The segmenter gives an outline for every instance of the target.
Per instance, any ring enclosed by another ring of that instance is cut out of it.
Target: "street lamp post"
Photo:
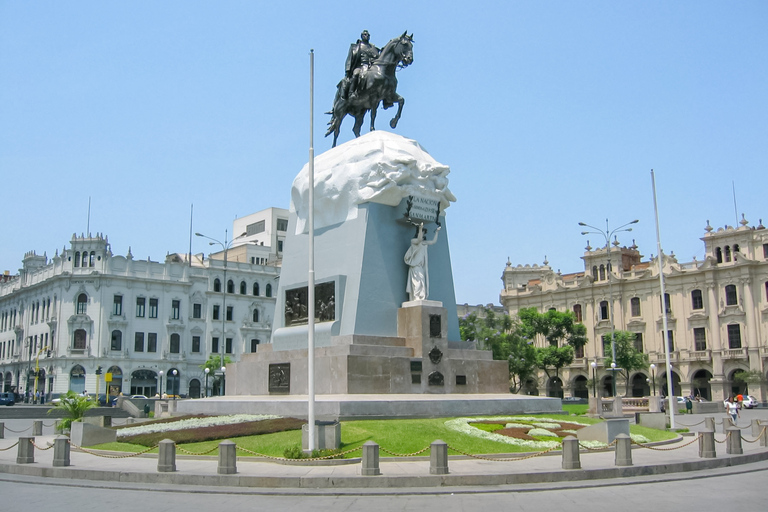
[[[159,396],[162,400],[163,393],[162,392],[162,380],[164,373],[161,369],[159,372]]]
[[[612,290],[612,269],[610,251],[610,240],[616,234],[622,232],[631,232],[632,228],[628,226],[638,223],[637,219],[622,225],[609,232],[608,218],[606,220],[606,227],[605,232],[600,228],[581,222],[578,223],[579,226],[586,227],[593,229],[595,231],[582,231],[581,235],[594,234],[599,234],[605,238],[605,244],[606,256],[608,260],[608,265],[606,269],[609,285],[609,309],[611,329],[611,341],[612,361],[615,363],[611,366],[615,368],[616,355],[615,348],[615,333],[614,314]],[[612,376],[612,384],[613,396],[616,397],[616,380],[615,372]]]
[[[652,379],[653,392],[652,390],[653,395],[654,397],[656,393],[655,384],[655,372],[656,366],[655,364],[651,364],[650,367],[652,374]]]
[[[596,398],[596,374],[597,362],[593,360],[590,365],[592,369],[593,393],[593,398]]]
[[[205,384],[204,397],[208,397],[209,396],[208,385],[208,378],[210,370],[210,369],[206,367],[204,371],[205,375]]]
[[[178,372],[175,368],[172,372],[174,378],[173,381],[173,394],[175,400],[177,396],[179,390],[178,373]]]
[[[227,272],[227,257],[228,251],[236,240],[248,234],[245,232],[231,240],[227,241],[227,230],[225,230],[224,242],[215,239],[198,232],[195,235],[209,240],[209,245],[221,245],[223,252],[223,272],[222,295],[222,309],[221,313],[222,319],[222,336],[219,343],[220,363],[223,369],[224,365],[224,358],[226,338],[226,316],[227,312],[226,307],[227,280],[226,276]],[[222,390],[221,394],[224,394]]]
[[[221,367],[222,377],[222,396],[225,396],[225,377],[226,367],[224,366]]]

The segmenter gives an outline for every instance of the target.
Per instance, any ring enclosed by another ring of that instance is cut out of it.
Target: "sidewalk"
[[[684,437],[675,443],[649,448],[635,446],[632,451],[633,466],[615,467],[613,451],[580,452],[582,470],[561,470],[562,459],[559,452],[516,461],[502,462],[450,456],[448,464],[450,475],[430,475],[429,457],[405,459],[384,457],[380,459],[381,476],[361,476],[361,463],[314,466],[282,464],[270,461],[238,458],[236,475],[217,475],[218,460],[216,456],[202,457],[185,456],[177,451],[175,473],[157,473],[157,455],[111,458],[71,451],[71,467],[52,467],[53,449],[42,451],[35,448],[35,464],[16,464],[17,447],[0,452],[0,473],[100,482],[152,485],[257,488],[266,492],[293,492],[300,489],[323,489],[336,493],[354,489],[388,493],[411,492],[417,488],[462,488],[484,486],[521,486],[539,483],[550,488],[593,480],[649,476],[665,479],[671,474],[706,470],[713,471],[738,465],[768,462],[768,448],[759,446],[759,442],[742,442],[743,455],[725,455],[725,444],[716,443],[717,459],[703,459],[698,457],[698,442],[695,437]],[[20,430],[25,425],[32,425],[29,420],[6,420],[6,439],[0,439],[0,451],[16,443],[19,435],[28,436],[30,431],[20,434],[12,433],[7,429]],[[54,434],[44,427],[43,436],[37,436],[34,443],[41,448],[53,442]],[[677,423],[691,425],[704,419],[705,415],[689,415]],[[741,433],[748,440],[755,439],[748,428]],[[716,432],[715,439],[722,442],[726,435]],[[743,414],[739,426],[749,425]],[[690,428],[699,432],[704,424]],[[768,409],[758,416],[768,418]],[[52,420],[44,421],[44,425],[52,425]],[[746,471],[748,466],[737,470]]]

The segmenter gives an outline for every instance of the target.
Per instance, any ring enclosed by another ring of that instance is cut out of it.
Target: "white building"
[[[699,394],[708,399],[719,399],[744,390],[734,379],[735,372],[753,370],[762,375],[763,385],[749,385],[749,392],[766,401],[765,385],[768,355],[768,231],[761,224],[753,228],[743,219],[739,228],[727,227],[714,230],[708,223],[703,238],[706,256],[703,261],[679,263],[673,254],[664,258],[668,339],[673,370],[674,393],[678,395]],[[504,285],[499,302],[514,316],[521,308],[534,307],[543,312],[551,309],[572,311],[586,327],[589,341],[570,366],[562,372],[560,381],[540,375],[539,382],[529,382],[529,388],[550,396],[569,395],[585,397],[593,393],[591,362],[598,363],[595,373],[597,394],[609,395],[612,391],[611,372],[606,372],[603,361],[610,353],[610,313],[613,308],[615,329],[636,332],[635,347],[648,354],[655,367],[634,372],[629,377],[629,396],[642,396],[666,386],[662,306],[657,258],[644,262],[636,246],[622,247],[615,244],[609,249],[588,247],[583,256],[585,272],[564,275],[553,271],[547,264],[515,267],[508,263],[502,277]],[[617,392],[624,395],[624,381],[619,378]]]
[[[280,258],[276,250],[279,238],[278,213],[286,210],[268,209],[269,216],[275,218],[272,240],[269,245],[237,245],[229,250],[225,269],[222,252],[207,258],[180,254],[167,255],[165,262],[135,260],[130,252],[125,256],[112,255],[106,236],[73,236],[69,246],[50,259],[32,252],[26,253],[18,276],[5,275],[0,281],[0,390],[22,392],[36,388],[48,394],[72,390],[104,393],[108,378],[110,393],[154,395],[160,391],[197,397],[205,394],[206,376],[201,368],[209,356],[223,351],[235,362],[242,353],[255,351],[258,344],[269,342],[278,284]],[[35,384],[35,368],[39,366],[38,378]]]

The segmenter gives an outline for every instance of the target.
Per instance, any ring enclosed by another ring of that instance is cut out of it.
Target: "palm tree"
[[[54,410],[63,410],[66,416],[60,423],[59,428],[63,431],[71,428],[72,421],[81,421],[87,411],[97,405],[95,400],[91,400],[90,396],[84,396],[69,390],[65,395],[61,396],[59,401],[54,408],[49,410],[48,413]]]

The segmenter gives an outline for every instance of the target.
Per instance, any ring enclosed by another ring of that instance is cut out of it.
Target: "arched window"
[[[251,339],[250,342],[250,352],[253,353],[257,352],[258,345],[260,344],[260,340],[258,339]]]
[[[726,262],[730,262],[731,260],[731,251],[730,246],[725,246],[725,260]]]
[[[253,312],[252,318],[253,322],[259,322],[259,313],[258,309],[254,309]]]
[[[722,251],[720,247],[717,247],[716,250],[716,261],[717,263],[721,263],[723,262],[723,258]]]
[[[738,304],[738,299],[737,290],[735,285],[726,285],[725,288],[726,301],[726,305],[733,306]]]
[[[78,393],[82,393],[85,389],[85,369],[80,365],[75,365],[70,372],[70,384],[69,389],[74,392]]]
[[[573,306],[573,311],[577,322],[582,322],[582,306],[579,304],[577,304]]]
[[[76,314],[86,314],[88,297],[85,293],[78,294],[76,309]]]
[[[254,282],[253,287],[253,295],[255,296],[259,296],[259,284],[258,282]]]
[[[119,330],[113,330],[111,334],[111,351],[122,351],[122,332]]]
[[[227,293],[231,293],[230,294],[234,293],[234,283],[230,278],[227,283]]]
[[[80,253],[78,250],[76,253],[75,251],[74,263],[74,267],[79,267],[80,265]]]
[[[90,267],[94,267],[95,265],[95,252],[91,250],[89,260],[89,265]]]
[[[245,281],[241,281],[240,286],[240,294],[242,295],[246,295],[247,293],[247,286]]]
[[[671,308],[670,295],[666,293],[664,295],[664,302],[662,306],[662,312],[664,313],[671,314]]]
[[[697,310],[703,309],[703,298],[701,290],[697,289],[691,291],[692,309]]]
[[[631,312],[631,316],[636,317],[642,316],[641,315],[641,305],[640,300],[638,297],[634,297],[630,299]]]
[[[605,271],[605,266],[601,264],[599,268],[600,280],[605,280],[606,276]]]
[[[272,297],[272,288],[271,284],[268,283],[266,286],[266,291],[265,289],[266,295],[266,297]]]
[[[85,250],[82,254],[82,261],[81,265],[82,267],[86,267],[88,266],[87,261],[88,263],[88,252],[86,251]]]
[[[216,292],[220,292],[221,290],[221,281],[217,278],[214,279],[213,287],[213,291]]]
[[[598,279],[598,271],[597,266],[593,266],[592,269],[592,276],[593,280],[597,281]]]
[[[737,253],[739,253],[740,249],[738,244],[734,244],[733,249],[733,260],[736,261],[737,261]]]
[[[173,333],[170,337],[170,353],[175,354],[181,353],[180,352],[180,335],[177,333]]]
[[[83,329],[78,329],[74,331],[73,349],[78,350],[84,350],[86,347],[86,331]]]
[[[601,301],[600,304],[600,320],[608,320],[609,318],[609,313],[608,302],[606,301]]]

